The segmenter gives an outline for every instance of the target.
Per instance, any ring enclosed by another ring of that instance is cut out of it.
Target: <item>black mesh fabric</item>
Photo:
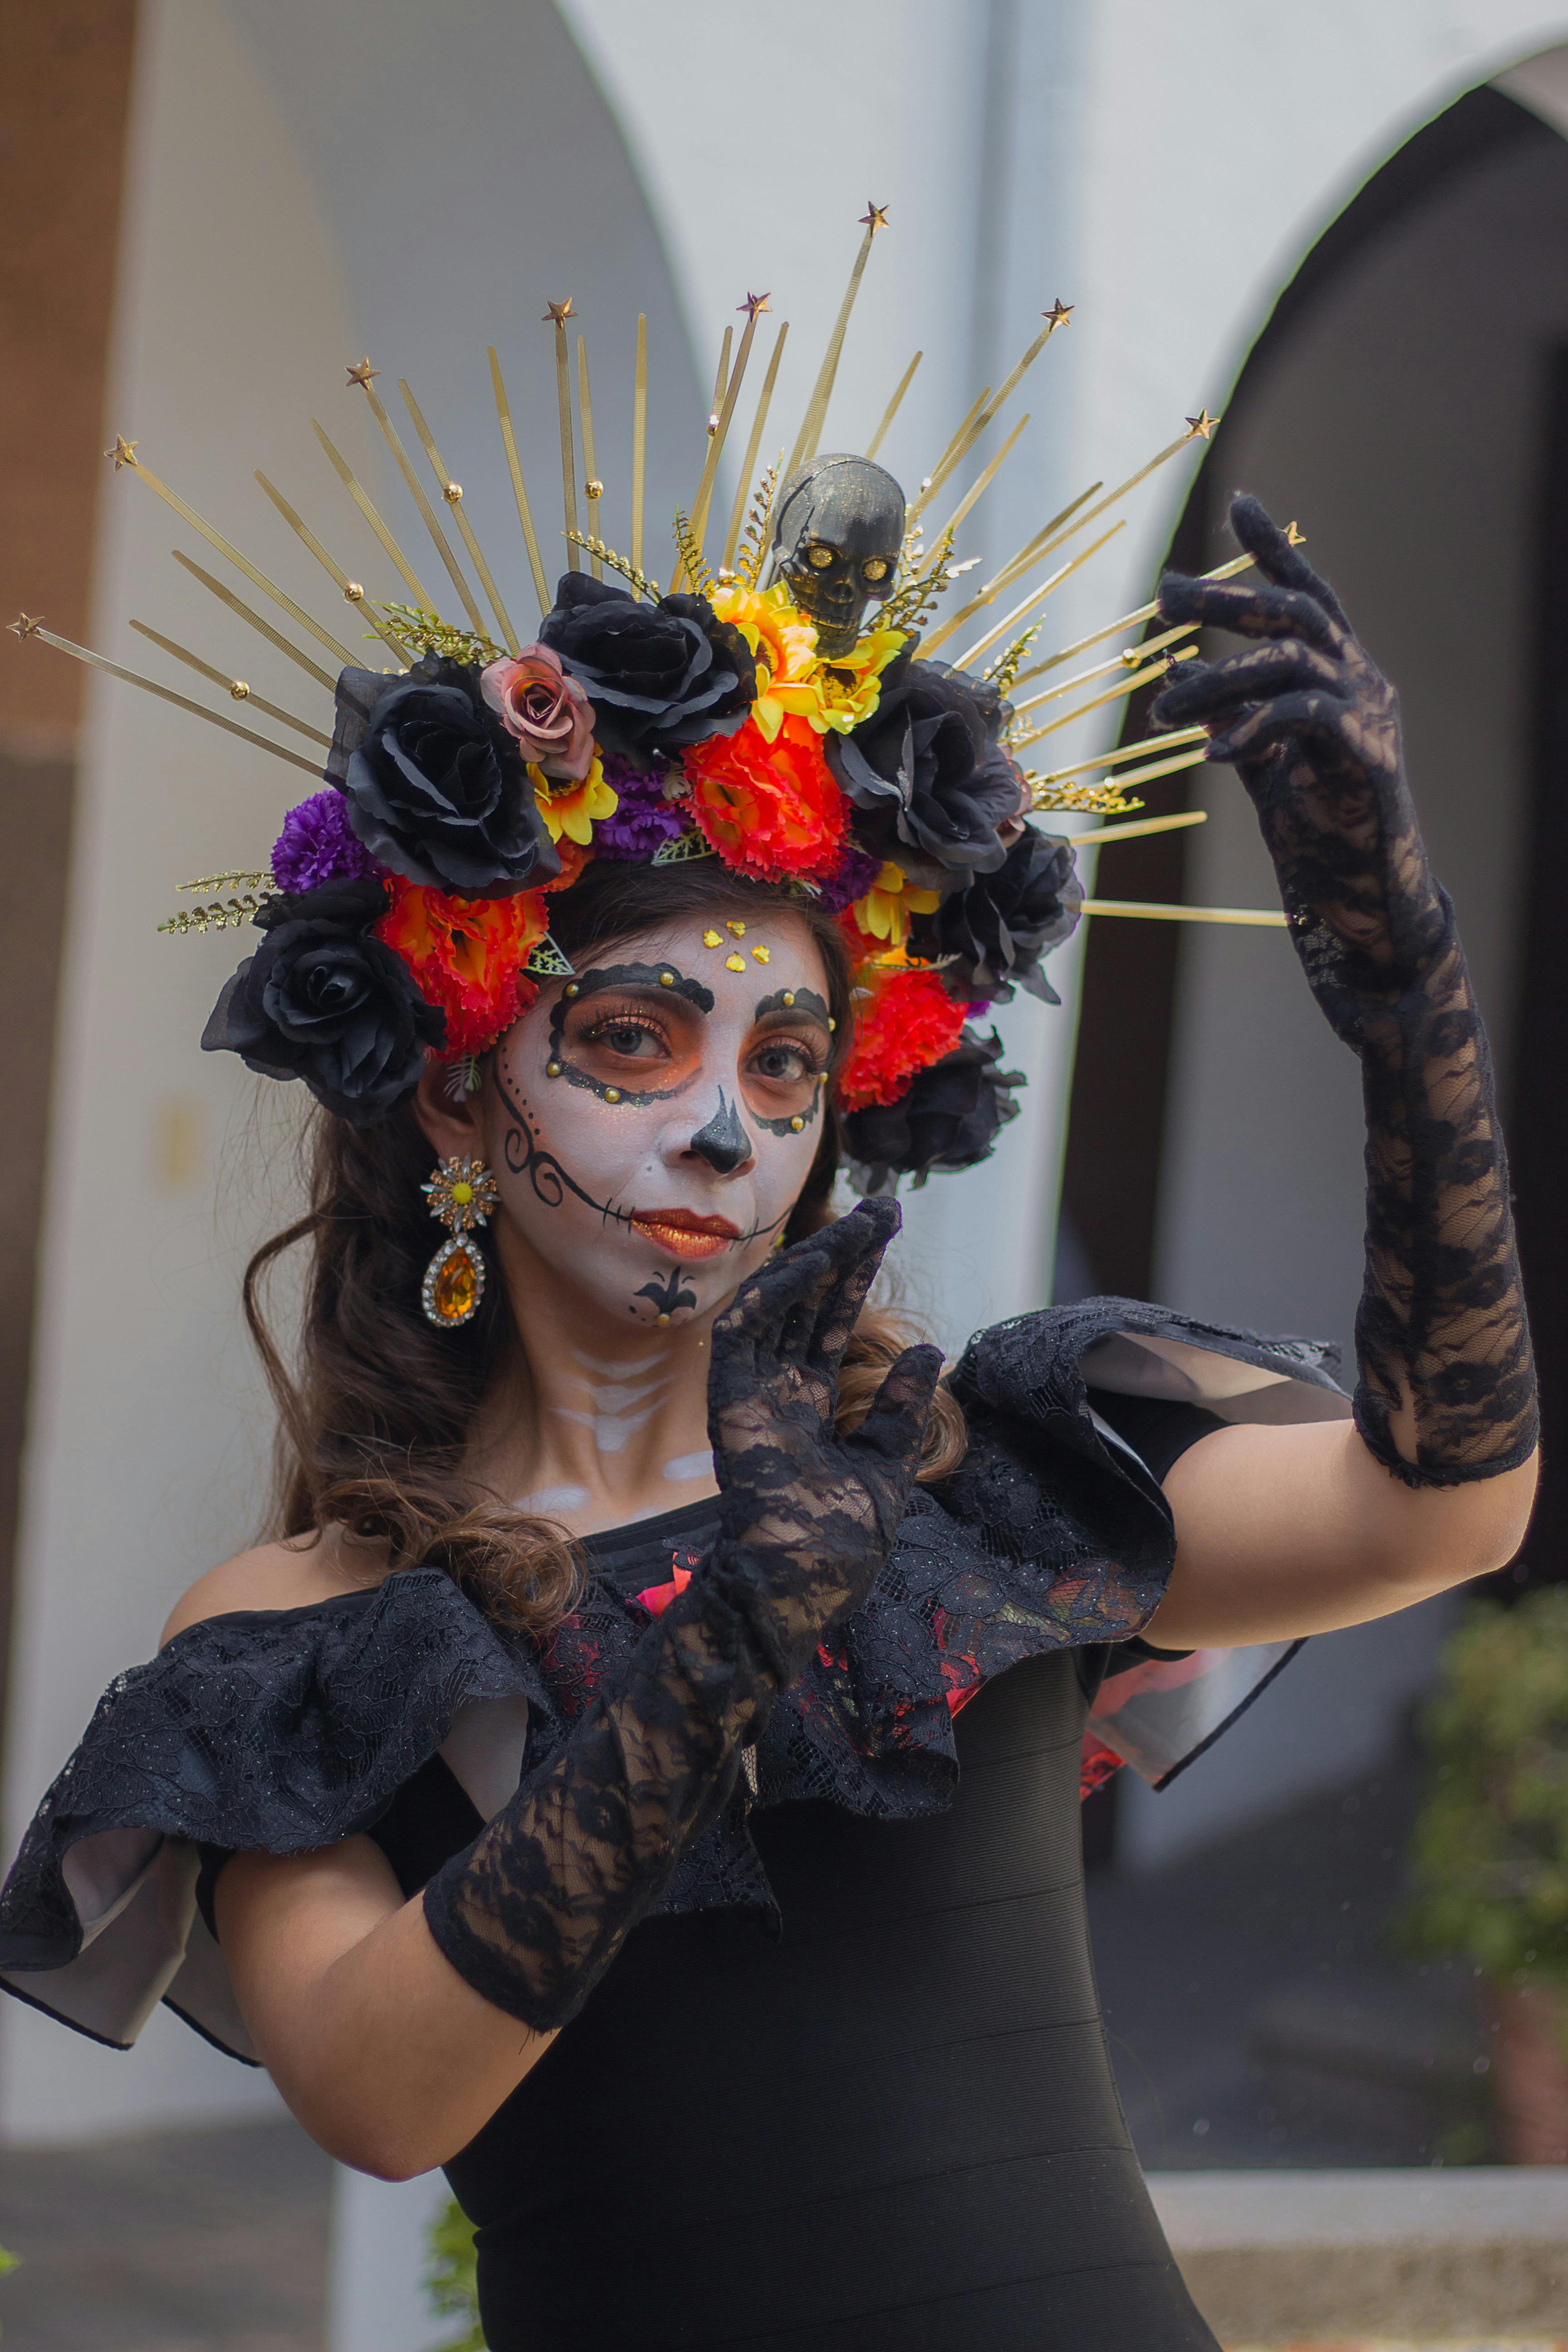
[[[1431,874],[1405,772],[1397,698],[1353,635],[1337,600],[1254,500],[1236,499],[1231,522],[1264,576],[1260,583],[1222,585],[1168,574],[1161,588],[1161,610],[1172,620],[1205,622],[1263,641],[1249,653],[1185,667],[1154,706],[1157,724],[1211,726],[1213,759],[1234,763],[1256,805],[1308,983],[1331,1027],[1361,1057],[1367,1129],[1366,1272],[1357,1327],[1357,1427],[1380,1462],[1408,1486],[1447,1486],[1492,1475],[1525,1462],[1538,1438],[1536,1389],[1488,1044],[1447,896]]]

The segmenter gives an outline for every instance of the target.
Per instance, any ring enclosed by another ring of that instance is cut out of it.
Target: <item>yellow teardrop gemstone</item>
[[[432,1302],[437,1314],[445,1319],[453,1322],[463,1321],[473,1311],[478,1297],[478,1267],[468,1251],[464,1249],[453,1253],[442,1266],[433,1285]]]

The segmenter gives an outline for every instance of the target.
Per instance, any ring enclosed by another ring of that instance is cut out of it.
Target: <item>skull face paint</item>
[[[773,577],[786,580],[796,604],[816,626],[819,655],[830,662],[849,653],[861,632],[868,605],[883,602],[893,590],[905,528],[905,499],[900,485],[884,468],[863,457],[834,453],[817,457],[791,476],[780,494],[775,516]]]
[[[786,914],[770,920],[766,994],[759,970],[731,971],[725,957],[704,947],[704,920],[684,918],[631,939],[546,992],[508,1033],[490,1056],[481,1104],[486,1158],[501,1189],[498,1219],[595,1307],[625,1324],[679,1324],[720,1308],[767,1255],[802,1189],[820,1139],[822,1080],[831,1051],[826,972],[806,927]]]

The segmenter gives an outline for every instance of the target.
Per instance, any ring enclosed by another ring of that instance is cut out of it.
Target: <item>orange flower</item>
[[[814,877],[835,871],[839,862],[845,825],[845,802],[824,760],[820,739],[805,719],[784,716],[771,744],[752,720],[747,720],[733,736],[711,739],[684,751],[681,764],[693,787],[691,813],[709,843],[731,867],[773,881],[796,874]]]
[[[528,891],[505,898],[470,900],[455,898],[390,875],[384,878],[394,901],[374,933],[404,959],[426,1001],[444,1008],[448,1018],[445,1058],[485,1051],[536,998],[538,986],[522,972],[528,956],[548,928],[542,891]]]
[[[870,1006],[858,1014],[852,1048],[838,1078],[836,1092],[839,1108],[847,1112],[897,1102],[916,1073],[935,1064],[960,1043],[966,1009],[951,996],[935,971],[915,968],[889,971],[878,976],[871,966],[861,976],[875,982],[876,992]]]

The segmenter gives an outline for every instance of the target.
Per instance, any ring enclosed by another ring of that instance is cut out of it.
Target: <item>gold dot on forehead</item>
[[[770,962],[770,951],[766,945],[753,946],[751,952],[755,961],[763,966]]]
[[[705,948],[718,948],[723,944],[721,934],[715,929],[708,929],[702,933],[702,943]]]
[[[726,928],[732,936],[738,939],[744,936],[746,928],[744,921],[738,919],[727,919]]]
[[[827,1024],[827,1027],[830,1033],[836,1032],[837,1024],[835,1018],[829,1017]]]
[[[742,955],[737,952],[730,955],[726,960],[726,968],[738,972],[744,971],[744,961]]]
[[[799,1115],[794,1115],[791,1119],[790,1124],[793,1130],[796,1132],[803,1131],[805,1125],[805,1118]]]

